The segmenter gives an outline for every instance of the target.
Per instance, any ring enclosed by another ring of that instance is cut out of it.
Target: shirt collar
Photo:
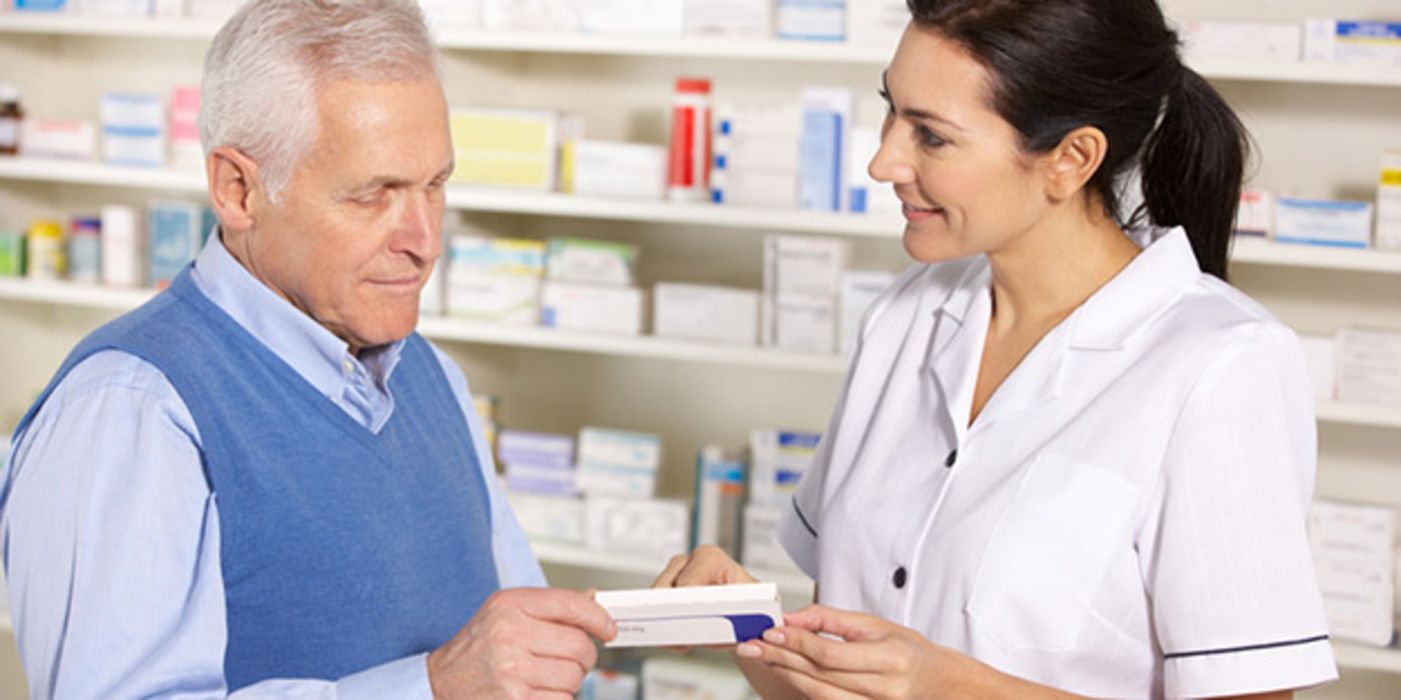
[[[1133,231],[1130,235],[1147,244],[1145,248],[1117,275],[1087,300],[1072,318],[1071,348],[1092,350],[1121,350],[1136,333],[1147,327],[1148,322],[1182,294],[1185,288],[1200,279],[1202,273],[1184,229],[1178,227],[1170,229],[1145,229]]]
[[[258,280],[232,256],[223,244],[217,231],[211,236],[193,265],[192,278],[197,286],[210,300],[323,394],[330,397],[340,397],[352,377],[359,373],[383,391],[402,351],[403,340],[375,350],[362,362],[350,353],[346,343]]]

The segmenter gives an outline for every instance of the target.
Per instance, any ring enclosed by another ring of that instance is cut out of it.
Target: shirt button
[[[895,571],[893,577],[893,583],[896,589],[903,589],[907,581],[907,572],[904,566],[900,566]]]
[[[958,451],[956,447],[948,454],[944,462],[944,463],[947,468],[951,468],[955,463],[957,459]]]
[[[352,363],[348,360],[345,360],[342,365],[344,373],[348,376],[352,374],[354,368]]]

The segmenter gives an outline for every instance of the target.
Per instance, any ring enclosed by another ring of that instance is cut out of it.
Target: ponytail
[[[1169,92],[1162,121],[1144,145],[1142,168],[1142,188],[1144,203],[1134,218],[1139,218],[1145,210],[1151,220],[1160,227],[1180,226],[1185,229],[1201,269],[1223,280],[1227,279],[1227,262],[1245,167],[1250,151],[1249,137],[1239,119],[1213,87],[1196,72],[1184,66],[1176,86]]]

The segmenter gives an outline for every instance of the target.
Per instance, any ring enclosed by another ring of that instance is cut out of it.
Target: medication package
[[[731,585],[603,591],[596,594],[595,599],[617,623],[618,635],[607,647],[686,646],[735,644],[759,638],[766,629],[782,625],[782,606],[776,583],[757,583]]]

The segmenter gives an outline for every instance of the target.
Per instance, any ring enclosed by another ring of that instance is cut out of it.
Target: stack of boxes
[[[457,164],[450,180],[456,183],[479,186],[496,186],[545,191],[555,190],[559,179],[560,146],[567,140],[579,137],[583,125],[578,119],[551,111],[510,109],[468,108],[454,108],[450,117],[451,138]]]
[[[849,244],[841,239],[774,235],[766,238],[764,248],[764,287],[762,329],[763,345],[786,351],[827,354],[835,353],[837,346],[837,320],[841,278],[849,256]]]
[[[750,470],[748,503],[744,511],[742,558],[743,565],[752,570],[776,572],[795,572],[799,571],[776,538],[779,520],[793,507],[791,502],[799,481],[809,466],[818,446],[821,434],[795,431],[764,429],[751,432],[750,451]]]
[[[636,247],[624,244],[580,239],[551,239],[548,244],[546,278],[542,294],[541,326],[567,330],[636,335],[642,334],[645,314],[645,293],[636,286],[636,263],[638,252]]]
[[[717,109],[714,162],[711,177],[711,200],[717,204],[776,209],[797,209],[801,169],[799,159],[801,144],[801,114],[795,107],[755,107],[724,104]]]
[[[1344,248],[1401,251],[1401,150],[1387,150],[1382,153],[1376,202],[1315,199],[1296,197],[1276,197],[1265,191],[1249,190],[1242,193],[1235,229],[1237,234],[1270,238],[1282,243],[1300,244]]]
[[[530,240],[457,235],[450,238],[447,256],[446,305],[447,313],[455,317],[511,324],[534,325],[538,322],[542,280],[545,264],[545,247],[542,242]]]
[[[585,496],[585,543],[591,549],[665,558],[686,551],[689,540],[689,506],[685,501],[655,498],[657,472],[660,465],[661,449],[660,438],[650,434],[585,427],[580,431],[576,485]]]
[[[145,211],[143,228],[141,212],[129,206],[111,205],[102,207],[100,216],[78,216],[71,219],[67,227],[57,220],[36,220],[23,232],[0,232],[0,277],[23,277],[46,280],[66,280],[120,287],[166,287],[183,267],[194,259],[215,225],[213,211],[194,202],[176,201],[152,201]]]
[[[1310,531],[1316,570],[1328,617],[1330,634],[1335,637],[1375,646],[1389,646],[1396,640],[1395,621],[1396,570],[1398,542],[1394,511],[1388,507],[1321,501],[1314,504],[1311,516]]]
[[[758,342],[760,296],[757,291],[719,286],[673,283],[660,283],[654,286],[653,301],[653,333],[659,337],[754,347]]]

